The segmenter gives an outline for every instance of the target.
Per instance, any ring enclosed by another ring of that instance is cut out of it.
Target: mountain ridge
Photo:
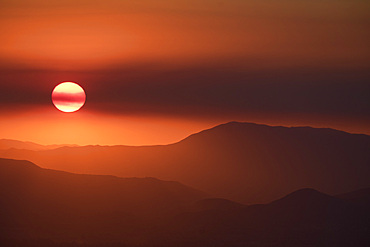
[[[79,173],[114,175],[121,177],[154,177],[164,180],[172,180],[180,182],[209,193],[215,196],[243,203],[265,203],[294,190],[307,187],[311,187],[330,194],[338,194],[370,186],[369,178],[370,174],[370,136],[359,134],[352,134],[331,129],[319,129],[308,127],[272,127],[265,125],[231,122],[194,134],[175,144],[156,146],[94,146],[68,147],[51,150],[38,151],[20,150],[0,150],[0,157],[30,160],[42,167]]]
[[[169,184],[173,184],[180,185],[186,187],[186,186],[177,181],[164,181],[154,177],[121,177],[113,175],[109,175],[89,174],[81,174],[64,171],[45,168],[43,168],[32,162],[27,160],[20,160],[14,159],[0,158],[0,166],[3,170],[4,166],[7,168],[15,168],[15,166],[17,166],[23,168],[29,168],[38,170],[40,169],[44,171],[50,172],[54,172],[63,174],[68,175],[79,175],[87,177],[108,178],[112,179],[125,180],[146,180],[159,182],[163,182]],[[205,193],[200,191],[199,191],[201,193]]]
[[[195,135],[201,134],[210,131],[220,128],[227,127],[234,125],[247,125],[257,127],[285,128],[290,129],[305,129],[310,130],[308,129],[327,131],[332,131],[336,133],[340,133],[353,135],[360,136],[365,136],[370,137],[369,135],[362,133],[353,133],[342,130],[332,128],[328,127],[322,127],[300,126],[294,126],[272,125],[249,122],[230,121],[225,123],[219,124],[209,128],[190,134],[186,137],[176,142],[166,144],[144,145],[128,145],[122,144],[110,145],[90,144],[86,145],[68,144],[55,144],[45,145],[34,142],[29,141],[25,141],[13,139],[8,139],[6,138],[0,139],[0,149],[15,149],[26,150],[39,151],[46,150],[63,148],[90,147],[152,147],[165,146],[177,144]],[[19,143],[30,144],[40,146],[40,149],[28,148],[24,148],[10,147],[2,148],[1,143],[2,141],[19,142]]]
[[[28,150],[37,151],[55,149],[63,147],[75,147],[79,145],[74,144],[58,144],[44,145],[37,143],[28,141],[24,141],[12,139],[7,139],[3,138],[5,139],[0,139],[0,149],[4,150],[9,149],[15,149]]]
[[[292,192],[279,199],[267,204],[247,206],[221,198],[208,198],[185,186],[192,196],[178,190],[166,190],[164,186],[156,186],[155,183],[173,186],[173,182],[168,183],[154,178],[135,178],[127,179],[110,176],[75,174],[41,168],[31,162],[0,158],[0,241],[3,246],[30,246],[51,247],[64,246],[68,247],[85,246],[105,247],[109,246],[141,246],[145,247],[160,246],[168,247],[172,246],[189,247],[214,246],[219,247],[227,245],[231,247],[250,246],[262,247],[307,246],[338,246],[343,247],[348,245],[365,246],[370,242],[368,237],[370,222],[370,215],[367,208],[363,208],[351,201],[352,196],[347,200],[328,195],[311,188],[306,188]],[[360,192],[356,191],[348,193],[366,198],[370,196],[370,188],[366,188]],[[121,186],[120,181],[125,183]]]

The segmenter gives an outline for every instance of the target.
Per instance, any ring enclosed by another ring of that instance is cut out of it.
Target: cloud
[[[87,97],[85,109],[94,112],[115,114],[156,115],[168,115],[194,117],[241,116],[251,113],[282,114],[323,114],[337,116],[367,118],[370,108],[370,100],[368,96],[370,89],[370,73],[365,70],[354,69],[350,70],[336,69],[277,69],[249,70],[225,67],[191,67],[172,69],[160,69],[152,70],[141,68],[131,69],[76,72],[64,72],[52,71],[46,72],[24,71],[20,73],[15,73],[10,76],[8,71],[0,74],[0,102],[4,109],[16,105],[51,105],[50,97],[53,87],[60,82],[57,78],[64,77],[69,80],[78,82],[85,89]],[[55,78],[54,83],[50,78]]]
[[[116,114],[144,114],[178,115],[192,117],[240,116],[252,113],[279,114],[321,114],[351,117],[367,118],[369,110],[369,37],[368,33],[369,25],[368,4],[363,1],[292,1],[288,0],[276,1],[212,1],[161,1],[155,4],[150,1],[127,1],[109,0],[104,2],[80,0],[60,3],[22,0],[16,3],[6,0],[0,13],[0,67],[5,68],[0,71],[0,110],[5,111],[14,108],[51,105],[51,91],[61,81],[75,81],[83,86],[87,94],[86,111]]]

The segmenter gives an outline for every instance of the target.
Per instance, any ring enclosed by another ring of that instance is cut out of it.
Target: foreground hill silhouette
[[[126,230],[135,228],[143,218],[148,219],[154,219],[164,214],[170,215],[179,211],[198,200],[205,197],[204,193],[175,182],[162,181],[154,178],[122,178],[100,175],[87,175],[75,174],[59,171],[43,169],[28,161],[21,161],[5,159],[0,159],[0,213],[2,234],[8,237],[49,237],[48,230],[52,232],[52,236],[59,238],[58,234],[64,233],[63,238],[72,237],[76,234],[91,233],[95,227],[99,229],[106,227],[109,229],[117,227]]]
[[[27,161],[0,159],[0,246],[38,246],[43,247],[64,246],[68,247],[81,246],[120,246],[124,247],[183,246],[201,247],[208,246],[253,246],[257,247],[310,246],[368,246],[370,242],[370,211],[357,202],[364,198],[369,198],[369,189],[348,193],[356,196],[357,201],[342,199],[340,195],[333,197],[311,189],[301,189],[269,204],[247,206],[223,199],[203,199],[205,194],[174,182],[166,182],[151,178],[140,179],[136,178],[128,179],[106,176],[73,174],[51,170],[43,169]]]
[[[231,122],[190,136],[182,141],[171,145],[134,147],[124,146],[100,146],[66,147],[50,150],[41,151],[19,150],[14,149],[6,150],[0,150],[0,157],[26,159],[36,163],[42,167],[82,173],[109,174],[126,177],[136,176],[141,177],[149,176],[161,179],[178,181],[216,196],[244,203],[266,203],[300,188],[311,187],[330,194],[338,194],[370,186],[370,137],[366,135],[352,134],[331,129],[320,129],[308,127],[274,127],[256,124]]]
[[[172,228],[192,236],[196,239],[202,239],[202,233],[212,237],[210,246],[322,246],[368,246],[370,242],[370,217],[369,208],[363,208],[356,203],[324,194],[313,189],[301,189],[271,203],[236,208],[226,205],[223,209],[219,208],[185,214],[176,219],[176,224],[179,228]],[[368,198],[369,194],[363,196]]]

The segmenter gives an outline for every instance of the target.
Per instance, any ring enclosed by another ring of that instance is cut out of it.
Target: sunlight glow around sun
[[[69,113],[78,111],[84,104],[86,99],[86,96],[84,91],[82,87],[76,83],[72,82],[65,82],[58,84],[54,89],[52,93],[52,101],[55,107],[60,111]]]

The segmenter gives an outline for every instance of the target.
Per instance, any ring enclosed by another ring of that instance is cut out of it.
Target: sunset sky
[[[48,1],[44,0],[1,0],[0,8],[0,137],[49,144],[69,143],[82,144],[109,144],[144,145],[172,143],[201,130],[227,121],[244,121],[288,126],[299,125],[334,128],[352,132],[370,134],[370,2],[361,0],[331,0],[315,1],[293,0],[165,0],[159,1],[83,0]],[[64,81],[75,81],[86,90],[86,102],[82,109],[73,113],[62,113],[52,105],[51,96],[54,87]]]

